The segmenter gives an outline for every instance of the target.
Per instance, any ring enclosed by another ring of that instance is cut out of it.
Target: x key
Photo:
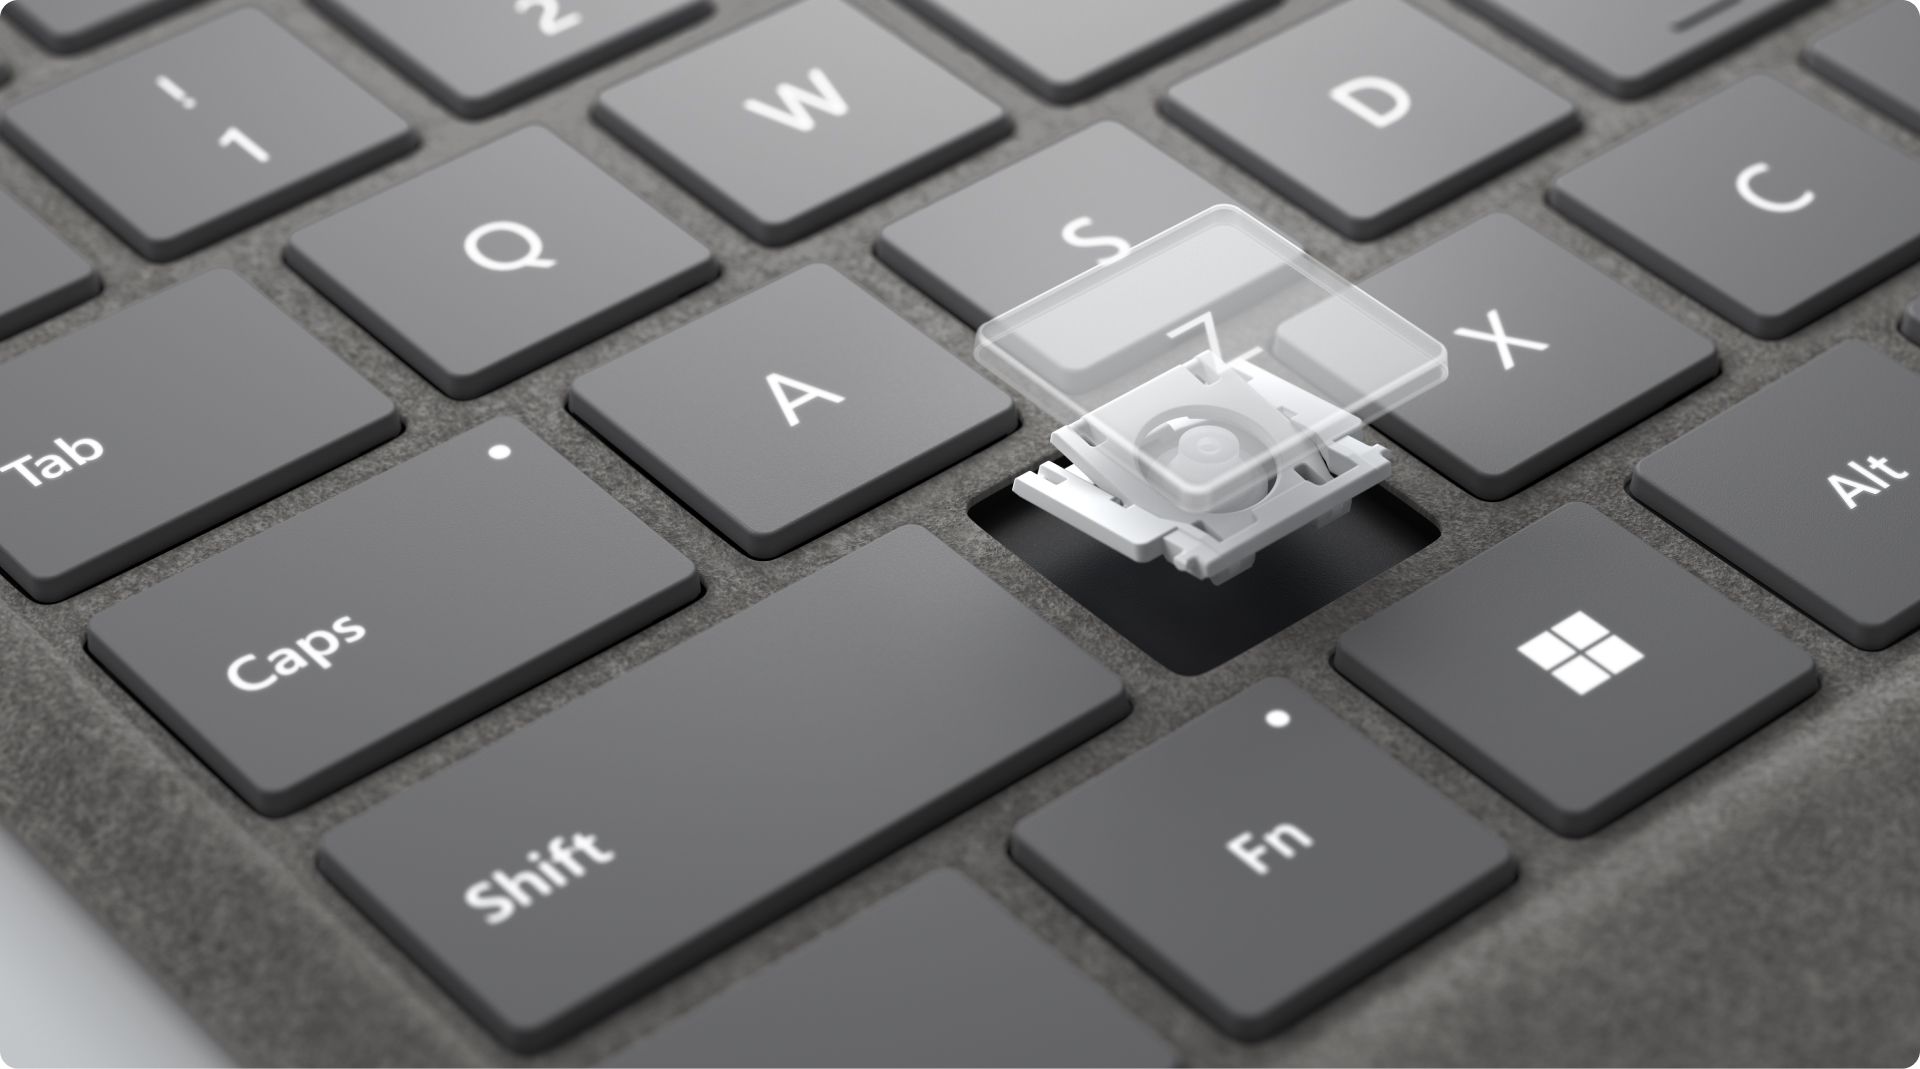
[[[1462,327],[1454,331],[1455,336],[1487,342],[1496,346],[1504,370],[1513,371],[1516,366],[1513,347],[1539,352],[1548,351],[1551,347],[1549,343],[1511,336],[1507,333],[1499,309],[1493,309],[1487,313],[1491,333]]]

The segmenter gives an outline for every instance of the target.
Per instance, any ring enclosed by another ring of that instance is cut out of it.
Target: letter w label
[[[845,117],[851,108],[821,68],[810,68],[808,78],[812,86],[812,91],[783,81],[775,89],[781,105],[776,107],[756,98],[745,100],[742,106],[749,112],[803,133],[812,131],[816,125],[813,110],[836,117]]]
[[[1362,76],[1343,83],[1331,90],[1330,96],[1335,102],[1379,129],[1386,129],[1404,119],[1412,109],[1412,97],[1406,89],[1394,81],[1379,76]],[[1379,108],[1377,98],[1383,98],[1388,105],[1385,111]],[[1363,93],[1373,94],[1373,98],[1364,98]]]

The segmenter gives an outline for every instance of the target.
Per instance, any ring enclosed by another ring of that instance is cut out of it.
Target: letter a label
[[[819,400],[838,405],[846,400],[843,396],[799,381],[777,373],[768,375],[766,380],[790,428],[800,426],[799,408],[809,402]]]

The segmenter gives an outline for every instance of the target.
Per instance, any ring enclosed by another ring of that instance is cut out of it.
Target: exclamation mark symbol
[[[161,75],[156,77],[155,84],[185,110],[193,110],[197,105],[197,101],[168,76]]]

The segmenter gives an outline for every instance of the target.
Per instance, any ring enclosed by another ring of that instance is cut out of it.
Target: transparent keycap
[[[1045,465],[1015,485],[1021,494],[1139,560],[1163,554],[1185,570],[1221,581],[1244,568],[1252,553],[1306,524],[1343,511],[1353,497],[1387,477],[1385,452],[1348,436],[1446,379],[1447,349],[1240,208],[1224,205],[1209,209],[982,326],[975,351],[980,362],[1063,423],[1052,439],[1073,466]]]

